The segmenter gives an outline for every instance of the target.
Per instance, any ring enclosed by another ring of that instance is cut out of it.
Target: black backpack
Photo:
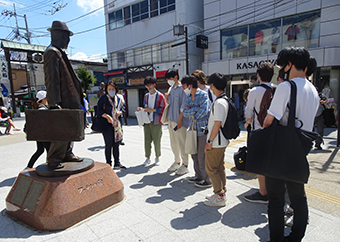
[[[221,129],[222,133],[226,139],[235,139],[239,136],[240,132],[240,129],[238,119],[238,113],[235,105],[232,101],[232,100],[225,96],[225,94],[224,94],[219,97],[216,100],[219,98],[222,98],[226,100],[228,104],[228,113],[227,118],[224,124],[220,129]],[[212,106],[212,112],[214,112],[214,106]],[[220,136],[219,139],[220,141]]]

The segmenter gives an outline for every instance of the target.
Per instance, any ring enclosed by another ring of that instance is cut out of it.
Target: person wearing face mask
[[[209,98],[210,104],[210,105],[215,101],[216,97],[210,90],[209,86],[206,85],[206,77],[203,71],[201,70],[196,70],[190,75],[193,75],[197,81],[198,87],[199,89],[204,91],[207,92]]]
[[[174,155],[174,163],[168,168],[168,172],[175,172],[176,170],[176,175],[182,175],[186,173],[186,169],[185,169],[188,165],[188,156],[185,152],[186,130],[189,124],[189,119],[183,116],[183,112],[185,103],[186,95],[179,80],[178,70],[174,69],[170,69],[166,71],[165,77],[171,87],[169,92],[165,94],[166,101],[169,103],[167,114],[169,134],[170,138],[171,149]]]
[[[152,76],[147,76],[144,81],[144,84],[148,91],[144,97],[144,111],[148,113],[150,121],[150,124],[144,124],[144,143],[145,155],[146,159],[142,165],[146,166],[151,163],[150,157],[151,155],[151,144],[153,141],[155,152],[155,165],[160,165],[159,157],[161,156],[161,147],[162,127],[161,118],[165,108],[166,102],[164,95],[156,89],[156,78]],[[142,109],[141,107],[137,108],[138,111]]]
[[[207,206],[226,206],[226,176],[224,164],[224,152],[229,143],[229,140],[225,138],[220,129],[226,121],[229,107],[228,102],[222,97],[225,96],[224,89],[226,88],[227,82],[226,78],[220,73],[213,73],[208,80],[208,84],[210,84],[210,90],[214,93],[217,98],[212,105],[208,121],[208,129],[207,142],[205,145],[205,168],[211,180],[214,194],[206,196],[207,201],[203,202]]]
[[[106,119],[107,123],[103,136],[105,144],[105,153],[106,163],[112,166],[112,160],[111,156],[113,151],[114,165],[113,169],[120,169],[124,170],[127,168],[120,163],[119,146],[122,139],[123,135],[119,120],[118,118],[122,113],[117,106],[119,102],[119,97],[117,97],[118,87],[115,82],[109,81],[106,85],[106,90],[105,90],[107,94],[100,97],[98,101],[97,108],[98,116]]]
[[[187,95],[185,103],[185,107],[183,111],[183,116],[189,118],[190,122],[188,127],[192,127],[194,119],[196,120],[197,140],[197,154],[190,154],[193,160],[195,173],[195,177],[189,179],[188,182],[193,183],[198,187],[203,188],[212,186],[210,179],[206,171],[205,166],[205,154],[204,150],[206,142],[206,137],[207,135],[202,128],[206,127],[208,123],[208,117],[210,109],[210,104],[208,96],[206,92],[198,88],[198,83],[193,75],[189,76],[188,75],[183,77],[181,81],[184,91]],[[188,172],[187,166],[185,168],[187,169],[181,172]]]
[[[28,169],[32,168],[37,159],[44,153],[44,148],[48,154],[49,147],[51,142],[36,141],[37,147],[37,148],[36,152],[32,155],[26,168],[24,169]],[[47,92],[43,90],[40,91],[36,93],[36,102],[33,106],[33,109],[37,109],[41,110],[48,109],[47,104],[47,97],[46,99]]]
[[[312,131],[314,123],[314,119],[319,105],[319,97],[315,87],[306,78],[306,71],[313,73],[316,69],[316,63],[311,67],[310,62],[315,60],[304,47],[287,47],[278,54],[277,63],[281,68],[278,75],[285,81],[278,85],[266,117],[264,121],[263,127],[267,127],[271,125],[275,119],[279,120],[281,125],[287,125],[288,121],[290,95],[291,93],[291,85],[288,80],[293,81],[296,85],[297,89],[296,102],[296,119],[302,122],[296,122],[296,127],[300,127],[303,123],[301,129],[308,131]],[[305,193],[304,184],[295,182],[287,181],[277,178],[266,176],[266,185],[269,202],[268,207],[268,217],[271,242],[294,241],[301,241],[305,233],[308,220],[308,211],[307,198]],[[288,236],[284,237],[284,215],[283,211],[285,202],[285,192],[286,188],[291,202],[290,207],[294,209],[294,221],[291,232]]]

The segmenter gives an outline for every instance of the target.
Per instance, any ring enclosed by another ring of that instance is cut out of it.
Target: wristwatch
[[[209,144],[213,142],[208,139],[207,142],[208,144],[209,142]]]

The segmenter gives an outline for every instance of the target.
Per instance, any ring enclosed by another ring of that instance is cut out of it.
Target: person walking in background
[[[166,100],[169,104],[167,115],[169,132],[171,149],[174,155],[175,162],[168,168],[168,172],[180,171],[175,174],[181,175],[181,171],[185,169],[188,165],[188,154],[185,153],[186,130],[188,127],[189,121],[187,117],[183,117],[183,112],[185,103],[186,95],[179,80],[178,70],[174,69],[168,69],[165,75],[166,79],[171,88],[169,93],[165,93]],[[183,168],[179,169],[181,166],[181,158]]]
[[[87,100],[87,96],[86,93],[83,93],[83,100],[84,106],[81,106],[81,108],[84,112],[84,127],[88,127],[89,126],[89,122],[87,120],[87,114],[89,114],[89,107],[88,107],[89,105]]]
[[[260,111],[264,109],[270,105],[270,99],[268,103],[263,103],[262,101],[265,94],[267,90],[271,96],[273,92],[273,86],[271,82],[272,77],[274,73],[273,65],[269,62],[264,62],[258,66],[257,71],[257,77],[260,85],[252,88],[248,95],[248,100],[245,112],[246,121],[245,126],[245,130],[249,125],[253,126],[252,131],[258,130],[263,128],[258,117]],[[249,202],[260,203],[268,204],[267,192],[265,184],[265,176],[261,175],[257,175],[259,184],[259,191],[255,193],[250,195],[244,196],[244,199]],[[263,120],[260,121],[263,122]]]
[[[229,107],[227,100],[223,99],[225,95],[224,90],[227,84],[227,81],[223,75],[219,73],[214,73],[209,77],[208,82],[211,90],[217,98],[212,105],[208,121],[208,129],[207,142],[205,146],[205,154],[206,170],[211,180],[214,194],[210,196],[206,196],[207,201],[203,202],[207,206],[226,206],[226,174],[224,164],[224,152],[230,141],[225,138],[220,129],[226,121]]]
[[[102,95],[98,101],[97,107],[98,111],[98,117],[102,117],[107,120],[107,124],[104,133],[103,131],[103,136],[105,144],[105,153],[106,163],[112,166],[112,159],[111,157],[113,152],[114,162],[114,169],[125,169],[127,168],[120,163],[119,145],[121,140],[123,136],[120,124],[118,118],[121,114],[117,107],[118,102],[117,97],[118,88],[115,82],[109,81],[106,86],[105,92],[108,94]]]
[[[203,91],[198,88],[198,84],[194,76],[190,76],[184,76],[181,81],[184,91],[187,95],[183,112],[184,117],[188,117],[190,121],[189,127],[193,127],[193,123],[196,123],[197,137],[197,154],[191,154],[194,163],[195,177],[189,179],[188,182],[193,183],[198,187],[212,187],[211,182],[205,168],[205,154],[204,150],[206,142],[206,135],[205,131],[201,129],[207,127],[210,108],[210,103],[207,92]],[[178,173],[183,174],[189,172],[186,166],[179,168],[184,170],[177,170]]]
[[[37,150],[36,151],[32,156],[29,161],[27,167],[24,169],[28,169],[32,168],[37,159],[43,154],[45,148],[47,154],[50,147],[50,143],[52,142],[36,141],[37,146]],[[43,90],[40,90],[36,95],[36,104],[38,105],[34,105],[34,109],[44,110],[48,109],[47,106],[47,100],[46,96],[47,92]]]
[[[5,131],[5,134],[10,134],[11,128],[13,128],[13,131],[20,131],[20,129],[16,127],[15,127],[14,123],[10,117],[7,112],[7,108],[5,107],[0,107],[0,123],[4,123],[7,127]]]
[[[146,166],[151,163],[150,157],[151,155],[151,144],[153,141],[155,152],[155,165],[160,165],[159,157],[161,156],[161,147],[162,127],[162,123],[160,122],[166,103],[164,95],[156,89],[156,78],[152,76],[147,76],[144,81],[145,86],[149,92],[145,94],[144,99],[144,111],[147,112],[150,120],[150,124],[144,124],[144,143],[145,155],[146,159],[142,165]],[[142,109],[140,106],[138,109],[138,111]]]
[[[314,67],[308,64],[315,61],[304,47],[287,47],[278,53],[277,63],[281,68],[278,75],[284,80],[277,88],[264,122],[263,127],[267,127],[271,125],[275,119],[279,120],[282,125],[287,125],[287,119],[289,110],[288,105],[291,93],[291,85],[287,80],[293,81],[297,86],[296,109],[296,118],[302,122],[296,122],[297,127],[303,125],[301,128],[307,131],[312,131],[315,117],[319,103],[319,99],[318,94],[314,86],[307,80],[305,72],[308,66],[308,71],[314,72],[316,68],[316,61]],[[287,181],[278,178],[266,177],[266,185],[269,202],[268,207],[268,213],[270,236],[270,242],[295,241],[301,241],[304,236],[308,220],[308,211],[307,198],[305,193],[304,184],[295,182]],[[291,202],[290,206],[294,209],[294,223],[290,234],[284,238],[284,213],[285,195],[286,187]]]
[[[197,81],[198,87],[200,89],[206,92],[207,92],[209,98],[210,104],[210,105],[215,101],[216,97],[210,90],[209,86],[206,85],[206,77],[203,71],[201,70],[196,70],[190,75],[193,75]]]

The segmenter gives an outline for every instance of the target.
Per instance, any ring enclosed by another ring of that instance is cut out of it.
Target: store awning
[[[125,73],[124,72],[124,70],[120,71],[113,71],[105,73],[104,72],[104,76],[117,75]]]

